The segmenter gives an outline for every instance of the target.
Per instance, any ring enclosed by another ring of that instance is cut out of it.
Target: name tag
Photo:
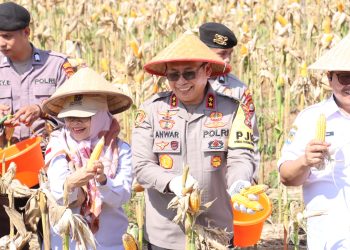
[[[10,84],[10,80],[1,80],[0,78],[0,86],[9,86]]]

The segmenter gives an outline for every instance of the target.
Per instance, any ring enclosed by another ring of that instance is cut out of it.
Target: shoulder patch
[[[289,132],[285,142],[286,145],[291,144],[293,141],[296,133],[298,129],[298,127],[297,126],[293,124]]]
[[[145,106],[145,104],[149,104],[154,102],[162,98],[168,97],[173,93],[170,91],[166,91],[164,92],[160,92],[155,94],[145,101],[144,104]]]
[[[135,128],[139,127],[142,124],[146,117],[146,115],[145,111],[140,109],[141,110],[138,110],[135,117],[135,121],[134,124]]]
[[[65,61],[62,66],[62,67],[64,71],[68,77],[71,77],[75,72],[71,64],[67,61]]]

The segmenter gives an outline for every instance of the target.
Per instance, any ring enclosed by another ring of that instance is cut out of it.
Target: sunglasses
[[[196,78],[198,70],[208,63],[205,62],[201,64],[196,70],[186,71],[182,73],[178,72],[171,72],[166,74],[167,79],[170,81],[177,81],[179,80],[181,76],[186,80],[192,80]]]
[[[350,85],[350,72],[348,73],[334,73],[337,75],[338,81],[341,85]]]
[[[86,123],[90,121],[91,119],[91,117],[65,117],[64,119],[65,121],[70,123],[75,122]]]

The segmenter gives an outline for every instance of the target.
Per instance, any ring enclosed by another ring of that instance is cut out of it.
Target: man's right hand
[[[307,145],[305,151],[304,161],[304,165],[308,166],[309,167],[316,167],[321,164],[323,163],[328,151],[328,149],[331,144],[326,142],[322,142],[318,140],[311,140]]]

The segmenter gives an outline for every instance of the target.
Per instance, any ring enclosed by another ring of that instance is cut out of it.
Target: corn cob
[[[90,157],[87,165],[87,169],[89,170],[93,170],[93,164],[95,160],[98,160],[102,152],[104,145],[105,142],[104,135],[98,142],[95,146]]]
[[[321,114],[318,119],[316,128],[316,132],[315,139],[323,142],[325,141],[326,125],[326,118],[324,114]]]
[[[260,194],[266,192],[266,191],[268,188],[268,186],[263,184],[259,185],[249,186],[251,187],[241,189],[240,194],[247,197],[250,194],[256,194],[254,195]]]
[[[137,250],[138,248],[137,244],[135,240],[131,234],[125,233],[124,233],[122,237],[122,239],[123,245],[125,250]]]
[[[198,189],[195,189],[190,195],[189,206],[192,211],[192,212],[197,213],[199,211],[201,203],[201,198],[200,193]]]
[[[231,198],[232,203],[238,202],[236,203],[244,205],[247,208],[252,209],[254,211],[259,211],[263,210],[263,208],[261,204],[257,201],[252,201],[247,198],[248,197],[243,196],[240,194],[234,194]]]

